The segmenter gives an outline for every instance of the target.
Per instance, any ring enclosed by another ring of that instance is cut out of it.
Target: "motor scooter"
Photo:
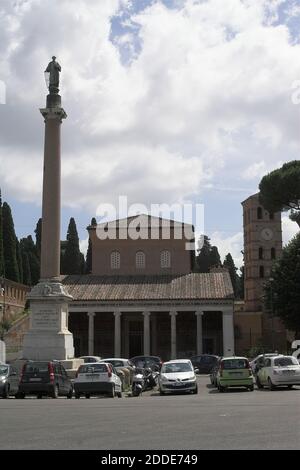
[[[138,396],[142,394],[142,393],[145,389],[145,378],[144,369],[139,368],[135,368],[133,375],[132,384],[132,395],[134,396]]]

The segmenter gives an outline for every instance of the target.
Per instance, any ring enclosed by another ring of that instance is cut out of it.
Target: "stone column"
[[[195,313],[197,320],[197,340],[196,338],[197,346],[197,355],[199,355],[203,354],[203,339],[202,334],[203,336],[202,327],[203,311],[196,311]]]
[[[56,279],[60,274],[60,217],[61,195],[61,123],[67,116],[63,108],[59,106],[52,107],[51,99],[47,99],[47,107],[40,110],[45,120],[44,164],[42,215],[41,263],[41,279]]]
[[[151,318],[151,329],[152,347],[152,354],[154,355],[158,355],[157,344],[157,317],[155,313]]]
[[[89,322],[88,325],[88,354],[90,355],[94,355],[94,321],[95,313],[93,312],[89,312],[88,315]]]
[[[234,353],[234,335],[233,312],[233,307],[231,307],[223,310],[222,314],[223,332],[223,353],[224,357],[232,356]]]
[[[121,353],[121,312],[117,311],[115,313],[114,311],[115,323],[115,332],[114,351],[114,356],[116,357],[120,357]]]
[[[150,313],[149,311],[145,311],[143,312],[144,320],[144,355],[150,356]]]
[[[171,316],[171,359],[175,359],[177,354],[177,350],[176,333],[176,319],[177,313],[176,311],[172,311],[168,314]]]

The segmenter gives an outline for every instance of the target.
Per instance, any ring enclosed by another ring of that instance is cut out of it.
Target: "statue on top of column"
[[[59,90],[59,74],[61,71],[61,67],[57,61],[56,63],[56,58],[54,55],[51,62],[48,65],[45,71],[45,73],[47,76],[46,80],[47,84],[50,94],[58,94]]]

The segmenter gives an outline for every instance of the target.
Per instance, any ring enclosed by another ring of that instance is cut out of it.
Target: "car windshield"
[[[248,367],[248,364],[246,359],[230,359],[222,362],[222,368],[226,370],[231,369],[244,369]]]
[[[97,363],[96,363],[91,365],[92,364],[81,365],[79,368],[78,373],[82,374],[85,373],[94,373],[94,372],[98,373],[102,373],[107,372],[107,367],[105,364]]]
[[[284,367],[285,366],[295,365],[299,365],[298,361],[293,357],[282,357],[274,359],[274,366]]]
[[[117,360],[106,360],[106,362],[108,362],[114,366],[115,367],[124,367],[123,361]]]
[[[193,370],[191,365],[188,363],[172,363],[170,364],[166,364],[162,366],[161,372],[164,373],[170,373],[185,372],[189,372]]]
[[[6,375],[8,372],[8,367],[6,366],[1,366],[0,364],[0,375]]]
[[[43,373],[48,372],[48,362],[37,362],[33,363],[29,363],[25,365],[24,370],[25,373]]]

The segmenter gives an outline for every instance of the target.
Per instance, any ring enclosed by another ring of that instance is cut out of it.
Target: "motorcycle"
[[[144,375],[145,385],[145,389],[149,390],[150,389],[151,390],[157,385],[159,372],[152,369],[151,367],[144,369]]]
[[[135,396],[139,396],[145,389],[145,377],[144,370],[139,368],[136,368],[133,375],[132,384],[132,395]]]

